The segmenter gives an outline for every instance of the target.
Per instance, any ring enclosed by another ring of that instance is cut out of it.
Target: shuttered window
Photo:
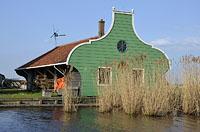
[[[109,67],[102,67],[98,69],[98,85],[107,85],[111,84],[111,76],[112,72],[111,74],[111,68]]]

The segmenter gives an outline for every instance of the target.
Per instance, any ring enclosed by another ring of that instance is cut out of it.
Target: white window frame
[[[108,86],[112,84],[112,67],[98,67],[97,76],[97,85],[100,86]],[[109,68],[110,70],[110,79],[109,77],[110,81],[109,79],[109,84],[100,84],[99,81],[99,69],[102,68]]]
[[[144,68],[132,68],[132,71],[137,70],[141,70],[142,72],[142,83],[144,83],[144,76],[145,72]]]

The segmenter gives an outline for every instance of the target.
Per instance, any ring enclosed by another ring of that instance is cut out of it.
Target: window
[[[132,70],[133,83],[137,85],[139,85],[144,83],[144,69],[136,68]]]
[[[119,52],[124,53],[127,49],[127,44],[124,40],[120,40],[117,44],[117,48]]]
[[[109,67],[102,67],[98,69],[98,83],[97,81],[98,85],[107,85],[111,84],[112,77],[111,73],[112,75],[111,70],[111,68]]]

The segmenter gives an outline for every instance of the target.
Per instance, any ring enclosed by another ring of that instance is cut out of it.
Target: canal
[[[86,132],[92,131],[93,132],[107,132],[111,131],[115,132],[119,131],[136,132],[172,132],[170,131],[177,132],[200,132],[200,118],[192,116],[167,117],[149,117],[139,116],[135,117],[125,114],[122,112],[116,112],[103,114],[98,112],[95,108],[82,108],[78,110],[78,112],[71,114],[64,113],[61,107],[51,108],[0,108],[0,132],[61,132],[77,132],[81,131]]]

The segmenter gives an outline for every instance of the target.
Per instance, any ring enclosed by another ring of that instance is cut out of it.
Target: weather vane
[[[57,29],[56,31],[53,25],[53,33],[50,38],[54,38],[55,42],[55,47],[57,44],[57,38],[63,36],[67,36],[64,34],[59,34]]]

